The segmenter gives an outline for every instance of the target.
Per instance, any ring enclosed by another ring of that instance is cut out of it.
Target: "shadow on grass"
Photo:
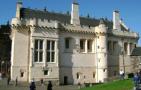
[[[128,80],[120,80],[106,83],[105,84],[95,85],[91,87],[86,88],[82,88],[79,90],[132,90],[134,85],[133,84],[132,80],[130,79],[126,79]]]

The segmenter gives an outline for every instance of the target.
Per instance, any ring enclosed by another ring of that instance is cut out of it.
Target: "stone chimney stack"
[[[120,19],[120,15],[119,10],[118,12],[117,10],[113,12],[113,29],[117,30],[121,30]]]
[[[20,10],[22,7],[22,1],[19,0],[17,3],[16,12],[16,18],[20,18]]]
[[[74,0],[72,4],[71,18],[71,24],[76,26],[79,25],[80,25],[79,12],[79,4]]]

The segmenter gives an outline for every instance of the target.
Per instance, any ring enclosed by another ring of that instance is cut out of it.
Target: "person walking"
[[[16,87],[18,84],[18,77],[16,77],[15,84]]]
[[[119,73],[120,75],[120,80],[124,80],[124,71],[121,69]]]
[[[36,86],[34,81],[32,81],[30,85],[30,90],[36,90]]]
[[[53,88],[51,81],[48,82],[47,90],[52,90],[52,86]]]
[[[134,86],[135,90],[138,89],[139,83],[139,79],[140,81],[138,74],[139,73],[135,73],[133,78],[134,84],[135,88]]]
[[[8,74],[7,81],[7,85],[9,85],[10,81],[10,76]]]

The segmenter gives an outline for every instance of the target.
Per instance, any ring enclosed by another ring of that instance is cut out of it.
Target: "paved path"
[[[17,86],[12,85],[14,84],[7,85],[5,78],[4,80],[0,80],[0,90],[29,90],[29,85],[20,84]],[[55,86],[54,85],[53,90],[79,90],[78,87],[79,86],[75,86],[70,85],[66,86]],[[46,86],[44,86],[38,85],[37,87],[36,85],[36,90],[47,90]]]

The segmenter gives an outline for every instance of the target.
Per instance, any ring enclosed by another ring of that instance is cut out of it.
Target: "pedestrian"
[[[50,80],[48,83],[47,90],[52,90],[52,84]]]
[[[34,81],[32,81],[30,85],[30,90],[36,90],[36,86]]]
[[[120,75],[120,80],[123,80],[124,78],[124,71],[121,69],[119,73]]]
[[[7,81],[7,85],[9,85],[10,81],[10,76],[8,75]]]
[[[42,77],[40,81],[42,86],[43,86],[43,84],[44,82]]]
[[[15,84],[16,87],[18,84],[18,77],[16,77]]]
[[[138,88],[139,82],[139,78],[138,73],[135,73],[133,79],[135,88]]]

